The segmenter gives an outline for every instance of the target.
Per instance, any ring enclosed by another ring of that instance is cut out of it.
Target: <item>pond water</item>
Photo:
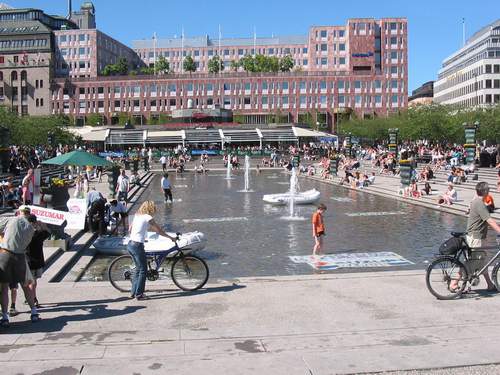
[[[208,174],[195,174],[171,175],[174,204],[165,204],[159,176],[155,176],[147,191],[142,196],[135,209],[145,200],[154,200],[159,209],[155,219],[169,231],[189,232],[197,230],[205,233],[208,240],[206,248],[197,253],[208,262],[212,279],[228,279],[242,277],[310,274],[319,272],[307,264],[293,262],[289,256],[311,255],[313,242],[310,218],[315,209],[313,205],[295,207],[296,214],[305,220],[283,221],[289,210],[286,206],[277,207],[266,204],[261,200],[264,194],[285,192],[288,188],[289,175],[281,172],[250,173],[250,188],[253,192],[243,193],[244,181],[243,171],[234,172],[231,179],[226,179],[226,173],[213,171]],[[439,244],[449,237],[449,232],[465,230],[466,218],[358,191],[354,191],[310,179],[300,178],[300,191],[315,188],[321,192],[320,202],[326,203],[328,209],[324,215],[326,234],[324,245],[324,253],[393,252],[410,261],[414,265],[393,267],[389,269],[424,268],[436,253]],[[81,280],[106,280],[105,271],[112,257],[97,256]],[[375,270],[370,268],[357,269],[341,269],[330,272]],[[383,271],[388,268],[376,268]]]

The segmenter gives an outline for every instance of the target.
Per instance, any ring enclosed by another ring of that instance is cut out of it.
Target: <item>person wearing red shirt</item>
[[[323,214],[327,209],[324,204],[320,203],[317,208],[317,210],[313,213],[312,218],[312,226],[313,236],[315,243],[313,249],[313,256],[320,254],[323,244],[323,238],[325,234],[325,230],[323,218]]]

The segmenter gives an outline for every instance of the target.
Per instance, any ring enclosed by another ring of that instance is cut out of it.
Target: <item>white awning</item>
[[[147,139],[153,138],[172,137],[184,137],[184,131],[182,130],[172,130],[166,131],[168,130],[155,131],[151,131],[149,130],[147,134]]]
[[[107,130],[108,129],[103,129],[105,130],[97,130],[89,132],[87,132],[81,135],[81,136],[84,141],[95,142],[104,142],[106,138]]]
[[[317,138],[324,137],[332,137],[336,138],[338,136],[324,132],[312,130],[307,129],[298,127],[292,127],[293,132],[296,137],[299,138],[313,137]]]

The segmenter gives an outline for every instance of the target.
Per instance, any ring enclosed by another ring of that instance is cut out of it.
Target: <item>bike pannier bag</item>
[[[440,246],[439,250],[440,254],[445,255],[453,255],[457,253],[462,247],[462,238],[452,237],[446,241]]]

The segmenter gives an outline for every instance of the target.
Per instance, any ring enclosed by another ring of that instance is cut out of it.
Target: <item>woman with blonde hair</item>
[[[163,236],[175,241],[175,237],[173,237],[164,232],[162,228],[154,221],[153,217],[157,210],[153,201],[149,200],[142,203],[135,215],[132,223],[130,227],[130,238],[127,249],[134,261],[135,265],[135,273],[132,278],[132,282],[131,297],[140,300],[145,299],[144,291],[145,287],[147,266],[147,260],[144,248],[144,244],[148,229],[150,228],[161,236]]]

